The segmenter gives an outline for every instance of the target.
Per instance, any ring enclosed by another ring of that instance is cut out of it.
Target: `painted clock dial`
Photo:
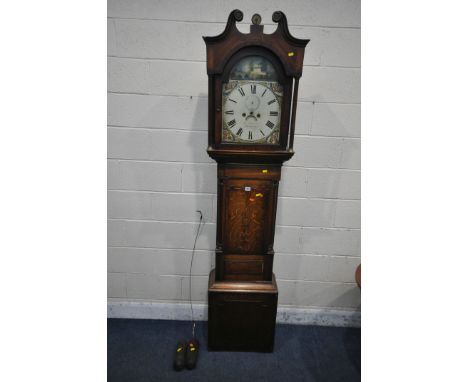
[[[263,57],[257,56],[248,56],[238,62],[231,71],[228,82],[223,84],[223,128],[222,141],[228,143],[251,144],[279,144],[279,139],[283,93],[283,88],[277,79],[277,75],[271,63]]]

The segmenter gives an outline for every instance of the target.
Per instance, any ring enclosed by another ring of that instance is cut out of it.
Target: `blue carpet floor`
[[[189,337],[191,332],[191,322],[181,321],[110,319],[108,323],[108,382],[188,381],[219,382],[260,381],[286,381],[349,382],[360,381],[360,329],[329,327],[286,325],[276,325],[275,351],[271,353],[207,352],[207,322],[197,323],[197,337],[200,342],[200,352],[197,368],[191,371],[185,370],[178,372],[173,371],[172,362],[177,339]]]

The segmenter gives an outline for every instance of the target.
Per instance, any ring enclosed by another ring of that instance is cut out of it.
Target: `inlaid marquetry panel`
[[[268,181],[250,180],[240,180],[236,179],[227,181],[225,187],[225,217],[224,238],[223,242],[225,252],[229,253],[246,254],[258,254],[265,251],[265,235],[267,234],[269,226],[268,221],[268,209],[272,192],[272,182]]]

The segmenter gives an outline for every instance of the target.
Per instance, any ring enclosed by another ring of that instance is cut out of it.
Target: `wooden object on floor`
[[[210,272],[208,295],[209,301],[208,340],[209,350],[255,351],[262,352],[272,352],[274,345],[275,328],[277,308],[278,291],[274,274],[271,282],[257,281],[249,282],[215,281],[215,269]]]
[[[356,270],[355,275],[356,282],[359,288],[361,288],[361,265],[360,263]]]
[[[214,350],[240,350],[273,351],[278,292],[273,273],[275,223],[282,163],[294,155],[293,144],[299,80],[302,74],[305,48],[309,40],[294,38],[289,31],[286,17],[282,11],[272,13],[272,21],[278,25],[274,33],[264,33],[260,14],[253,15],[249,33],[241,33],[235,24],[243,20],[243,12],[234,9],[229,16],[224,32],[216,36],[203,36],[207,51],[208,97],[208,155],[217,162],[218,175],[217,190],[216,268],[211,272],[209,284],[209,349]]]

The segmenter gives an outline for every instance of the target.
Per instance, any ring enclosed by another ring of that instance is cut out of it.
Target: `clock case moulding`
[[[279,25],[273,34],[264,34],[259,15],[253,15],[249,34],[240,33],[235,24],[243,20],[243,14],[239,9],[230,13],[225,29],[219,36],[203,37],[207,51],[208,95],[208,155],[218,162],[217,222],[216,245],[216,266],[210,273],[208,289],[208,346],[210,350],[273,351],[278,295],[278,288],[272,271],[274,252],[273,247],[278,196],[278,187],[281,176],[282,163],[293,156],[294,130],[299,79],[302,74],[304,51],[309,40],[297,39],[290,34],[285,14],[279,11],[273,13],[272,20]],[[239,60],[250,55],[264,57],[272,63],[278,75],[278,82],[283,86],[283,99],[281,110],[280,138],[278,144],[228,143],[222,141],[222,100],[223,82],[227,81],[230,71]]]

